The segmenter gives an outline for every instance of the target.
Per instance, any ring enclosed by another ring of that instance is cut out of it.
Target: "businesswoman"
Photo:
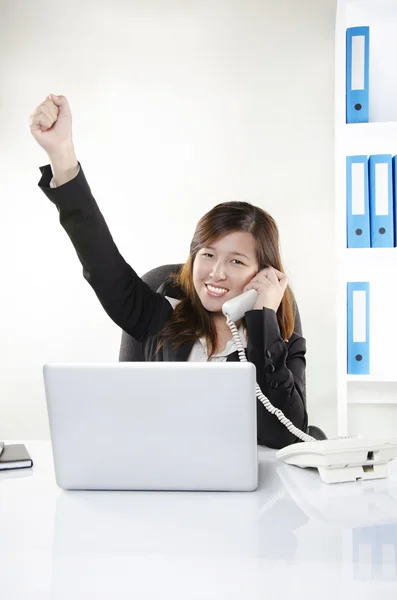
[[[238,360],[237,349],[221,309],[224,302],[253,287],[258,293],[254,306],[237,325],[245,347],[248,360],[255,364],[258,384],[274,406],[280,409],[300,430],[307,431],[307,419],[305,392],[305,340],[294,331],[294,302],[280,259],[278,232],[275,222],[265,211],[246,202],[229,202],[217,205],[200,219],[193,237],[188,258],[175,282],[183,291],[183,297],[178,299],[165,295],[161,289],[156,293],[146,285],[119,253],[75,154],[72,136],[72,115],[66,97],[49,95],[34,111],[29,120],[30,132],[49,157],[49,164],[40,168],[42,175],[38,185],[58,209],[60,222],[71,240],[83,268],[83,275],[94,290],[104,309],[117,325],[142,343],[146,361],[221,360]],[[258,443],[278,449],[298,440],[258,400],[257,411],[257,427]]]

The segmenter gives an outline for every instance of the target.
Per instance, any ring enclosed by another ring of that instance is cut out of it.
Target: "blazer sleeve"
[[[245,316],[248,337],[247,352],[247,359],[256,365],[257,382],[263,393],[270,401],[272,405],[281,410],[288,419],[298,428],[306,432],[308,421],[305,390],[306,340],[295,332],[287,343],[281,336],[276,314],[272,309],[265,308],[261,310],[252,310],[247,312]],[[301,440],[288,431],[286,427],[257,400],[257,413],[258,443],[277,449]]]
[[[75,178],[56,188],[49,187],[53,176],[50,164],[39,168],[42,175],[38,185],[50,201],[54,203],[58,209],[60,222],[72,242],[83,269],[83,276],[92,287],[106,312],[116,324],[138,341],[142,341],[150,331],[153,318],[159,314],[166,300],[152,290],[137,274],[119,253],[102,214],[91,192],[80,163],[79,172]]]

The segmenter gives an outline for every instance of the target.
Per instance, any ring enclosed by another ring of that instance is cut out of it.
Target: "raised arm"
[[[92,194],[80,164],[77,160],[74,150],[71,132],[71,115],[69,105],[65,97],[61,96],[47,99],[38,106],[30,118],[30,129],[37,142],[46,150],[51,163],[41,168],[42,175],[39,186],[48,198],[57,206],[60,222],[72,242],[83,269],[83,275],[92,287],[105,310],[115,323],[136,339],[141,340],[150,332],[152,323],[156,318],[166,300],[151,290],[140,278],[120,254],[115,244],[102,214]],[[56,188],[49,186],[53,177]]]

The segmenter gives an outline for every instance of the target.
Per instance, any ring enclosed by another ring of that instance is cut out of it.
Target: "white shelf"
[[[346,374],[346,382],[361,383],[385,383],[387,384],[392,383],[397,385],[397,373],[393,375],[378,375],[374,374],[364,375],[358,375]],[[397,386],[396,388],[396,397],[397,395]],[[397,396],[396,401],[397,403]]]
[[[397,247],[391,247],[387,248],[345,248],[345,254],[346,260],[350,259],[357,260],[363,260],[367,262],[380,261],[393,261],[397,260]]]
[[[382,341],[377,349],[381,354],[386,351],[390,353],[390,358],[396,354],[392,344],[397,334],[397,321],[396,317],[397,309],[397,249],[391,248],[380,252],[366,251],[367,249],[347,251],[342,253],[339,260],[338,271],[342,288],[346,288],[346,282],[369,282],[370,288],[371,317],[376,325],[375,335],[386,340],[382,351]],[[343,307],[346,303],[346,298],[344,294]],[[396,360],[396,371],[397,369],[397,358]],[[339,308],[342,310],[342,303]]]
[[[380,405],[397,406],[397,379],[394,375],[390,377],[390,381],[387,377],[381,378],[373,375],[363,376],[353,376],[351,375],[347,381],[347,405],[371,405],[375,408]]]
[[[397,132],[397,121],[377,121],[379,122],[357,123],[350,123],[348,124],[344,123],[344,134],[346,139],[360,136],[366,139],[369,137],[377,138],[379,136],[390,136],[392,132]]]
[[[346,281],[372,281],[374,285],[378,285],[378,280],[388,280],[390,287],[388,288],[390,294],[396,294],[397,288],[394,284],[393,278],[397,280],[396,273],[397,275],[397,248],[364,248],[360,249],[352,248],[346,248],[341,256],[340,272]]]
[[[346,156],[352,155],[397,154],[397,62],[392,60],[397,51],[397,0],[338,0],[335,39],[335,190],[336,292],[337,382],[338,435],[347,435],[361,419],[377,419],[381,412],[390,422],[395,417],[397,406],[397,353],[394,348],[397,330],[397,248],[346,248]],[[346,124],[345,96],[346,92],[346,27],[370,26],[370,52],[369,123]],[[348,281],[367,281],[370,285],[370,323],[369,327],[371,375],[346,375],[347,340],[347,285]]]
[[[397,404],[397,397],[394,399],[382,399],[374,398],[373,400],[365,398],[362,399],[358,398],[349,398],[348,400],[348,404],[351,405],[363,404],[368,405],[378,405],[382,404],[393,405]]]
[[[391,122],[375,122],[355,124],[345,124],[340,128],[341,136],[341,140],[347,155],[356,155],[387,154],[397,155],[397,121]]]

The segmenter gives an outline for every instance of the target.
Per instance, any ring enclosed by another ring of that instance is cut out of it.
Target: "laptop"
[[[124,362],[120,363],[74,364],[46,364],[43,369],[46,398],[57,486],[63,489],[108,490],[252,491],[258,487],[258,472],[255,382],[256,370],[252,363],[229,362],[213,363],[179,362]]]

